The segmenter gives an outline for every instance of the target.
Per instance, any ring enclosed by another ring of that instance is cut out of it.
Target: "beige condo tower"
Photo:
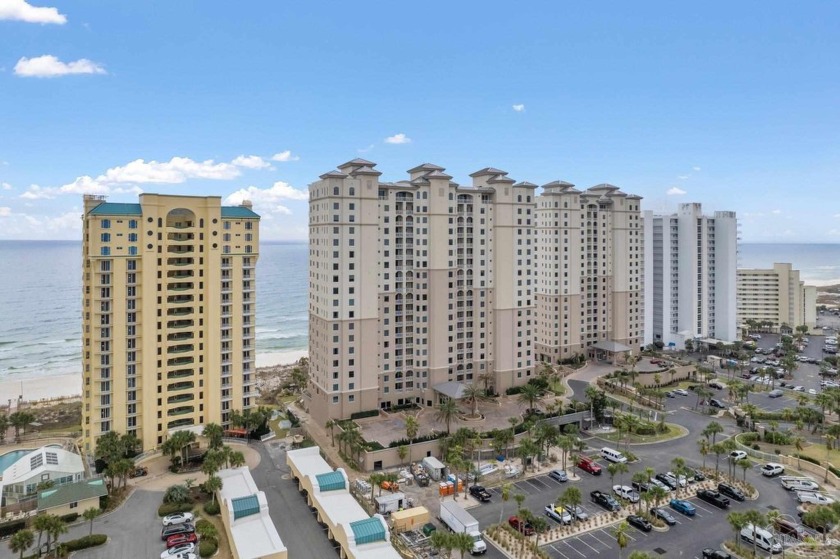
[[[139,203],[108,203],[103,196],[85,196],[83,222],[83,432],[85,449],[94,450],[97,438],[106,432],[133,433],[147,451],[162,443],[173,429],[199,429],[208,422],[228,425],[231,410],[246,410],[255,404],[255,365],[256,267],[259,243],[259,218],[248,201],[237,207],[222,207],[220,197],[176,196],[141,193]]]
[[[460,186],[442,167],[427,163],[409,170],[408,180],[381,183],[375,163],[356,158],[325,174],[310,186],[309,323],[310,383],[305,395],[310,412],[319,423],[363,412],[409,405],[433,406],[445,397],[456,397],[462,385],[485,383],[499,392],[524,383],[536,373],[538,352],[552,363],[605,339],[638,346],[641,335],[641,234],[638,197],[628,196],[609,184],[550,198],[571,205],[572,219],[558,217],[537,199],[534,184],[512,180],[505,171],[488,167],[471,174],[471,186]],[[569,258],[537,260],[541,250],[565,255]],[[569,230],[558,224],[565,220],[577,223]],[[548,222],[538,229],[540,210]],[[552,329],[562,323],[564,329],[558,334]]]

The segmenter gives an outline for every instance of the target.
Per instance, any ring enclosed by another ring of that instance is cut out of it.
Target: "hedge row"
[[[375,409],[373,410],[369,410],[352,413],[350,417],[352,420],[365,418],[370,417],[378,416],[380,411]]]
[[[794,456],[800,459],[817,465],[821,465],[820,461],[809,456],[801,454],[794,454]]]
[[[79,518],[79,514],[74,512],[75,513],[70,513],[62,516],[60,517],[62,521],[69,524],[75,521]]]
[[[161,517],[166,516],[172,514],[184,512],[191,512],[195,506],[191,503],[163,503],[158,509],[158,515]]]
[[[70,552],[76,551],[105,544],[107,540],[107,536],[103,534],[92,534],[94,535],[85,536],[81,538],[61,543],[67,551]]]

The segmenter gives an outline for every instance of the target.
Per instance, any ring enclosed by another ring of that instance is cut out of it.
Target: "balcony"
[[[171,245],[167,247],[167,252],[171,254],[179,254],[177,255],[193,253],[195,250],[192,245]]]
[[[171,429],[185,426],[194,425],[194,418],[185,418],[169,422],[167,425],[168,429]]]
[[[173,379],[184,378],[189,377],[194,375],[194,371],[191,369],[180,369],[167,373],[167,379]]]
[[[169,258],[166,263],[170,266],[188,266],[193,265],[195,259],[191,258]]]
[[[194,234],[192,233],[172,232],[168,232],[167,239],[172,242],[186,242],[194,240]]]
[[[183,415],[187,414],[194,413],[196,407],[192,406],[181,406],[168,410],[167,415],[170,416],[174,416]]]
[[[186,340],[193,339],[194,335],[194,332],[182,332],[180,333],[169,334],[167,337],[167,341],[182,341]]]
[[[192,314],[193,310],[190,306],[187,308],[173,308],[167,310],[167,316],[184,316]]]
[[[166,326],[171,329],[175,329],[191,327],[194,325],[194,321],[190,319],[191,320],[183,320],[169,321]]]
[[[167,360],[167,366],[171,367],[176,366],[188,365],[194,363],[194,357],[181,357],[179,358],[175,358]]]
[[[190,290],[194,288],[194,284],[191,282],[178,282],[176,283],[170,283],[166,286],[168,291],[183,291]]]
[[[192,303],[194,300],[194,295],[174,295],[167,297],[167,303],[171,305],[176,305]]]
[[[171,392],[183,390],[189,390],[193,389],[195,385],[193,381],[186,381],[184,382],[180,382],[174,383],[167,385],[167,391]]]
[[[191,393],[187,394],[183,394],[172,396],[167,398],[167,404],[174,404],[194,400],[195,396]]]
[[[194,344],[181,344],[183,345],[171,346],[167,349],[167,354],[174,354],[190,352],[194,350]]]
[[[194,276],[194,272],[190,270],[176,270],[167,272],[167,277],[170,279],[183,279],[190,278]]]

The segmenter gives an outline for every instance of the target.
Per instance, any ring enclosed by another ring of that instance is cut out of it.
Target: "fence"
[[[737,448],[744,451],[750,456],[766,462],[771,462],[783,464],[814,475],[835,488],[840,488],[840,478],[826,468],[817,464],[812,463],[807,460],[801,460],[794,456],[779,454],[772,454],[753,449],[734,438]]]

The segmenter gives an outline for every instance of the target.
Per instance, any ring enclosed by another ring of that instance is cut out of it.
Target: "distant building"
[[[454,394],[452,388],[479,382],[501,392],[532,379],[540,360],[554,363],[587,352],[602,340],[638,348],[642,334],[642,244],[639,199],[605,183],[580,192],[567,183],[551,183],[543,196],[536,196],[537,184],[513,181],[505,171],[490,167],[471,173],[472,185],[460,186],[439,166],[427,163],[410,169],[406,180],[382,182],[375,163],[358,158],[324,174],[310,186],[309,333],[310,383],[305,395],[310,413],[321,424],[329,418],[347,418],[356,413],[410,405],[433,406]]]
[[[677,214],[657,215],[650,211],[644,211],[645,249],[645,332],[644,345],[662,342],[666,348],[683,349],[686,340],[698,338],[728,342],[738,339],[736,293],[738,226],[735,211],[717,211],[712,215],[703,215],[700,203],[680,204]]]
[[[248,203],[235,207],[222,207],[220,197],[174,196],[141,193],[139,203],[108,203],[103,196],[85,196],[83,223],[83,437],[85,449],[92,452],[99,436],[110,431],[135,434],[147,450],[162,444],[172,430],[190,428],[198,430],[210,421],[227,427],[232,410],[243,411],[256,405],[255,368],[256,265],[259,251],[259,218]]]
[[[805,325],[810,329],[816,327],[817,304],[816,297],[817,289],[813,286],[807,286],[800,279],[800,272],[793,269],[790,263],[774,263],[771,269],[738,269],[737,276],[738,322],[744,328],[752,321],[759,324],[759,329],[770,331],[791,331],[798,326]]]
[[[85,469],[81,456],[57,446],[44,446],[22,456],[2,472],[2,492],[3,506],[34,498],[38,492],[38,485],[45,482],[51,482],[56,487],[80,481],[85,478]]]
[[[270,517],[265,493],[258,489],[247,467],[219,470],[218,475],[223,481],[222,489],[216,493],[220,505],[222,522],[229,541],[234,559],[287,559],[288,555],[286,546],[282,541]]]

